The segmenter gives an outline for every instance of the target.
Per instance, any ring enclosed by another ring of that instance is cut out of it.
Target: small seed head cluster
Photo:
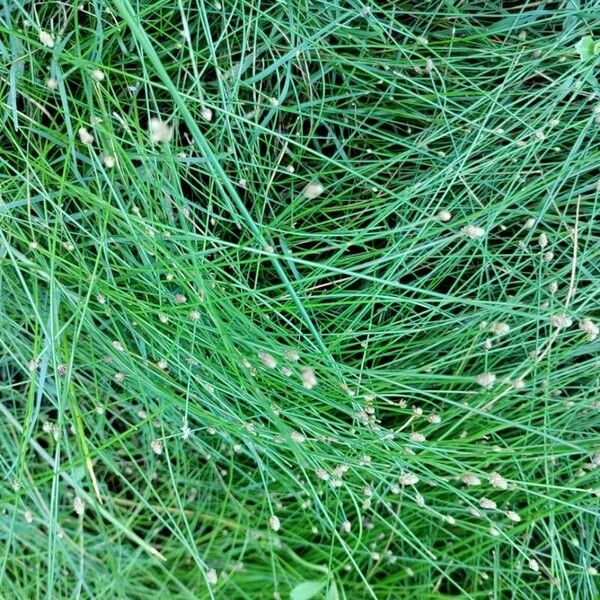
[[[306,185],[303,191],[303,195],[308,199],[315,199],[320,196],[321,196],[324,191],[323,185],[317,181],[315,181]]]
[[[399,479],[401,485],[404,486],[409,486],[417,484],[419,482],[419,478],[416,474],[412,473],[406,473],[402,475],[401,475]]]
[[[80,516],[84,515],[85,508],[85,504],[83,500],[80,496],[76,496],[74,499],[73,504],[73,509],[76,514]]]
[[[54,38],[52,34],[43,30],[40,30],[39,35],[39,39],[41,43],[45,46],[49,48],[53,48],[55,44],[55,42]]]
[[[463,235],[471,239],[475,239],[484,237],[486,235],[486,231],[482,227],[471,224],[462,227],[460,231]]]
[[[554,328],[559,329],[565,329],[571,326],[573,322],[571,318],[567,315],[563,313],[564,314],[556,314],[551,317],[551,323]]]
[[[153,144],[164,142],[170,142],[173,136],[173,129],[169,124],[162,120],[158,118],[151,118],[149,124],[150,136],[150,140]]]
[[[496,322],[491,325],[490,329],[493,334],[500,337],[507,335],[510,331],[510,327],[507,323],[503,322]]]
[[[317,384],[317,379],[315,373],[313,369],[308,367],[302,368],[301,376],[303,387],[308,390],[314,388]]]
[[[280,520],[277,516],[273,515],[272,515],[269,520],[269,524],[271,529],[276,532],[280,530],[281,524],[280,525]]]
[[[591,341],[595,340],[598,336],[600,332],[598,325],[589,318],[585,318],[579,322],[579,329],[587,334],[587,340]]]
[[[259,354],[259,358],[263,365],[269,369],[273,369],[277,367],[277,360],[270,354],[265,351],[261,351]]]
[[[87,129],[82,127],[78,130],[78,134],[81,142],[85,145],[89,146],[93,144],[94,142],[94,137]]]
[[[485,372],[477,376],[476,380],[477,384],[484,388],[488,389],[492,387],[496,380],[496,374],[489,372]]]

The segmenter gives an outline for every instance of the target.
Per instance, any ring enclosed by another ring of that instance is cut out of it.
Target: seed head
[[[51,429],[52,435],[55,441],[58,441],[61,435],[61,430],[59,425],[55,423],[53,423]]]
[[[410,440],[415,443],[420,443],[425,442],[426,438],[422,433],[416,432],[412,432],[409,436]]]
[[[47,88],[51,90],[56,90],[58,87],[58,82],[56,79],[52,78],[48,78],[45,83]]]
[[[293,430],[290,436],[291,438],[294,442],[299,444],[304,443],[305,439],[305,438],[301,433]]]
[[[340,464],[334,469],[333,474],[337,477],[341,477],[346,473],[348,472],[349,468],[350,467],[346,464]]]
[[[156,455],[161,455],[163,451],[163,445],[160,439],[156,438],[151,441],[151,448]]]
[[[172,138],[173,134],[173,129],[165,122],[160,119],[156,118],[151,118],[149,126],[150,132],[150,139],[152,143],[166,142],[170,142]]]
[[[42,44],[47,47],[52,48],[54,47],[55,42],[54,37],[50,33],[43,30],[40,30],[39,35],[39,39]]]
[[[106,168],[111,169],[115,166],[116,162],[115,156],[111,155],[105,155],[103,158],[103,162]]]
[[[94,140],[93,134],[92,136],[87,129],[82,127],[78,130],[78,134],[81,142],[84,144],[89,146],[89,145],[93,144]]]
[[[303,191],[303,195],[308,199],[315,199],[323,193],[324,189],[323,185],[318,182],[317,180],[306,185]]]
[[[465,226],[460,229],[460,232],[464,235],[472,239],[480,238],[485,237],[486,233],[484,229],[478,226],[472,224],[468,224],[470,225]]]
[[[452,214],[447,210],[440,210],[437,215],[437,219],[441,222],[447,222],[451,220],[452,216]]]
[[[316,468],[315,473],[319,479],[326,481],[329,479],[329,474],[322,468]]]
[[[522,520],[519,514],[514,511],[510,510],[506,512],[506,514],[507,518],[512,521],[517,523],[521,521]]]
[[[496,374],[489,372],[479,374],[476,379],[477,384],[487,389],[492,387],[496,380]]]
[[[472,473],[466,473],[461,476],[461,481],[464,483],[468,486],[477,486],[481,484],[481,481],[479,477]]]
[[[206,573],[206,579],[209,584],[214,585],[217,583],[218,577],[217,573],[215,569],[209,569]]]
[[[77,495],[74,499],[73,504],[73,509],[76,514],[80,516],[83,516],[85,509],[85,504],[82,498],[78,496]]]
[[[271,529],[276,532],[280,530],[280,521],[278,517],[274,515],[272,515],[269,520],[269,524]]]
[[[539,570],[539,564],[535,559],[531,559],[528,561],[528,565],[531,570],[535,572],[538,572]]]
[[[419,482],[419,479],[417,475],[412,473],[406,473],[402,475],[401,475],[399,479],[401,485],[405,486],[414,485]]]
[[[570,327],[572,324],[572,319],[568,315],[564,314],[557,314],[552,316],[551,319],[552,326],[558,329],[562,329]]]
[[[294,350],[288,350],[285,355],[287,359],[294,362],[298,362],[300,358],[300,356],[298,352]]]
[[[546,234],[544,233],[542,233],[538,238],[538,242],[539,246],[543,249],[544,248],[548,245],[548,239]]]
[[[302,371],[301,375],[303,387],[308,390],[314,388],[317,384],[317,379],[315,373],[313,369],[308,367],[304,367]]]
[[[351,525],[350,521],[346,520],[342,523],[341,527],[341,531],[344,533],[348,533],[347,534],[351,532]]]
[[[92,70],[91,77],[95,80],[99,82],[102,82],[105,78],[105,74],[102,70],[98,69]]]
[[[597,338],[600,332],[598,325],[588,318],[579,321],[579,329],[587,334],[587,338],[590,342]]]
[[[124,352],[124,348],[120,341],[116,340],[112,342],[114,349],[120,352]]]
[[[213,117],[213,112],[210,108],[206,107],[201,111],[201,113],[202,117],[207,121],[211,121]]]
[[[277,364],[277,360],[273,356],[268,353],[264,351],[260,351],[258,355],[260,360],[261,360],[262,364],[268,368],[272,369],[276,368]]]
[[[505,478],[503,478],[498,472],[493,472],[490,476],[489,481],[492,486],[504,490],[508,490],[508,484]]]
[[[479,504],[482,508],[490,510],[496,509],[497,506],[495,501],[492,500],[484,497],[479,500]]]
[[[496,322],[491,325],[491,332],[495,334],[496,336],[501,337],[507,335],[510,331],[510,327],[507,323],[501,322]]]

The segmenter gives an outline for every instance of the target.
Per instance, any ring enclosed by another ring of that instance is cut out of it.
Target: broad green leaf
[[[299,584],[294,587],[290,595],[290,600],[309,600],[315,596],[324,588],[327,583],[326,579],[319,581],[306,581]]]
[[[579,54],[581,60],[587,60],[593,57],[595,49],[593,39],[589,36],[584,36],[575,46],[575,48]]]

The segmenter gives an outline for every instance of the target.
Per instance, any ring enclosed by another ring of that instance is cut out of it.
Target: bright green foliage
[[[386,0],[363,5],[353,0],[88,0],[77,2],[5,0],[0,15],[0,599],[294,599],[595,599],[599,593],[600,399],[598,361],[600,309],[600,111],[597,78],[600,14],[596,0],[533,1]]]

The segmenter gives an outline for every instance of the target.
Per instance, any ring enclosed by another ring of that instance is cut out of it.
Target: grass
[[[598,599],[600,419],[597,328],[600,296],[599,57],[579,55],[577,42],[600,32],[600,12],[594,0],[483,2],[449,0],[371,3],[290,0],[210,3],[196,0],[120,0],[71,3],[8,0],[0,12],[0,486],[0,599],[64,598],[391,599]]]

